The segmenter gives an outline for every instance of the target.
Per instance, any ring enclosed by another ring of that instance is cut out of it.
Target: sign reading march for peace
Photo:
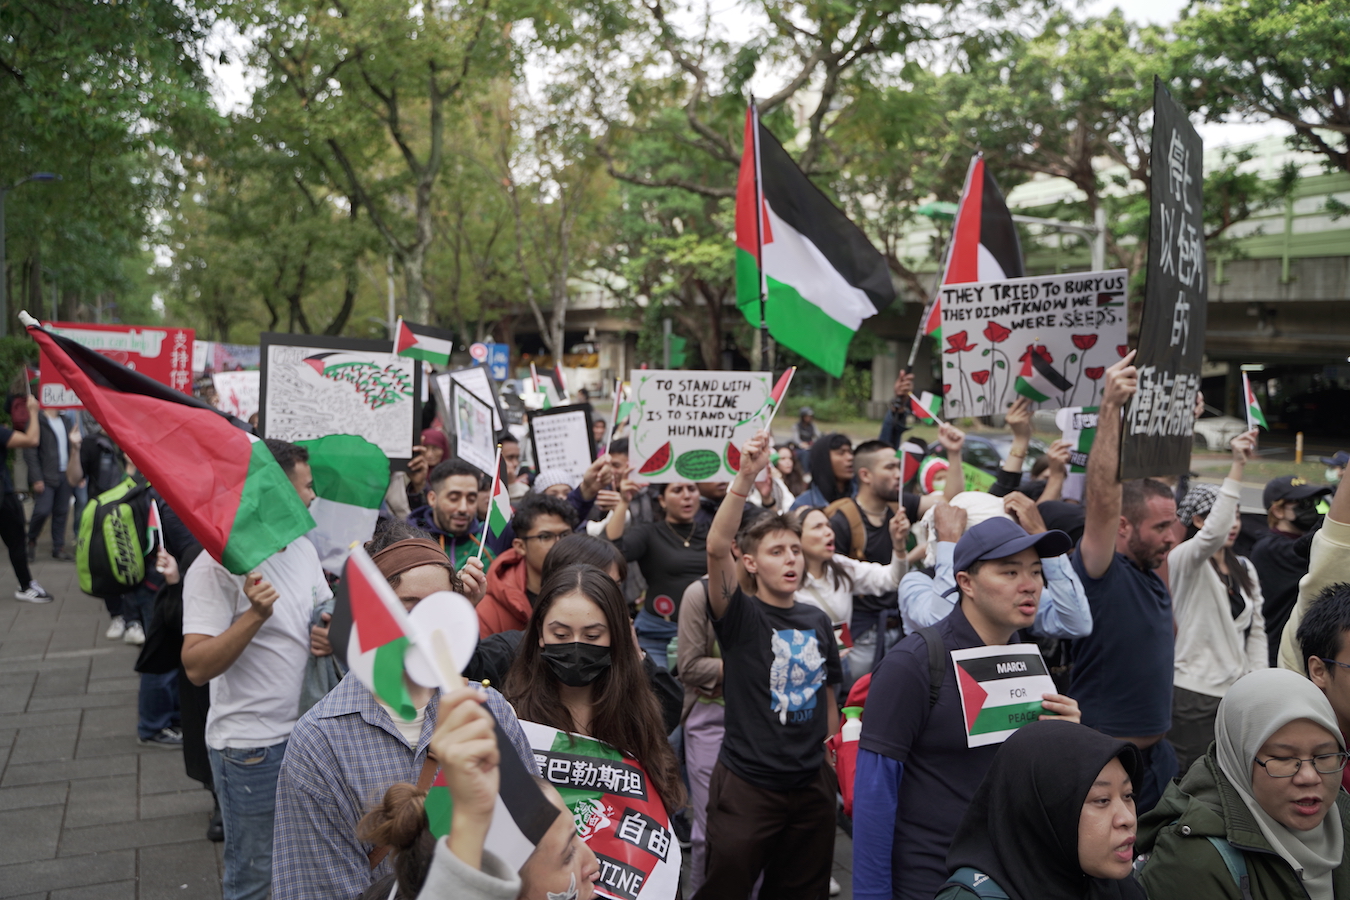
[[[578,832],[596,856],[600,866],[596,894],[615,900],[665,900],[678,894],[682,858],[679,841],[673,832],[663,801],[640,764],[609,745],[590,738],[568,734],[548,726],[522,720],[520,724],[533,749],[542,777],[558,789],[574,818]]]
[[[949,418],[1003,413],[1022,394],[1044,408],[1078,405],[1095,406],[1102,392],[1104,370],[1124,355],[1127,336],[1126,291],[1129,271],[1122,270],[1020,278],[994,282],[944,285],[940,290],[943,348],[944,414]]]
[[[635,480],[662,482],[730,482],[740,468],[740,447],[766,424],[773,410],[772,392],[773,382],[771,373],[667,370],[635,370],[632,374],[633,409],[630,414],[630,462],[635,468]]]
[[[1044,713],[1041,702],[1043,694],[1058,693],[1037,645],[1029,643],[998,646],[985,646],[951,651],[961,697],[968,743],[971,748],[1001,743],[1023,725],[1036,720]]]
[[[1189,470],[1193,436],[1195,398],[1199,389],[1207,318],[1207,280],[1202,191],[1203,185],[1202,142],[1182,109],[1155,76],[1154,115],[1150,162],[1151,184],[1147,280],[1139,334],[1138,357],[1133,361],[1138,371],[1138,387],[1125,413],[1119,475],[1124,480],[1157,475],[1182,474]]]

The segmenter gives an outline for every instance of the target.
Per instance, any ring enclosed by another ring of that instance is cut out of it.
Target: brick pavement
[[[181,751],[139,746],[136,739],[137,676],[132,669],[139,649],[103,637],[109,619],[101,602],[79,591],[73,563],[52,561],[48,542],[40,542],[33,576],[57,598],[45,606],[21,603],[12,598],[17,585],[7,557],[0,556],[0,897],[33,900],[159,900],[163,898],[219,898],[220,846],[204,839],[212,804],[210,793],[184,774]]]

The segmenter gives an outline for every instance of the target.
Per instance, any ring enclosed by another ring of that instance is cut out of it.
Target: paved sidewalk
[[[109,620],[101,601],[80,593],[73,563],[51,560],[49,542],[40,542],[33,576],[57,598],[44,606],[15,601],[15,579],[6,557],[0,556],[0,897],[59,900],[130,900],[219,898],[220,846],[204,839],[212,805],[211,794],[184,774],[181,750],[139,746],[136,737],[138,675],[132,670],[139,648],[103,638]]]

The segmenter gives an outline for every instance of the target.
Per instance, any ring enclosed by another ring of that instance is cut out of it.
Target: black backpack
[[[145,560],[149,552],[146,538],[151,488],[141,480],[127,477],[119,484],[89,501],[82,514],[76,544],[76,565],[81,591],[97,597],[114,597],[127,593],[142,583],[146,575]]]

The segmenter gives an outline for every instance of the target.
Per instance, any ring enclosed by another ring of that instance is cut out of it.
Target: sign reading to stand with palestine
[[[999,646],[985,646],[951,651],[961,697],[968,743],[971,748],[1001,743],[1019,728],[1045,714],[1041,702],[1043,694],[1058,692],[1037,646],[1028,643]]]

